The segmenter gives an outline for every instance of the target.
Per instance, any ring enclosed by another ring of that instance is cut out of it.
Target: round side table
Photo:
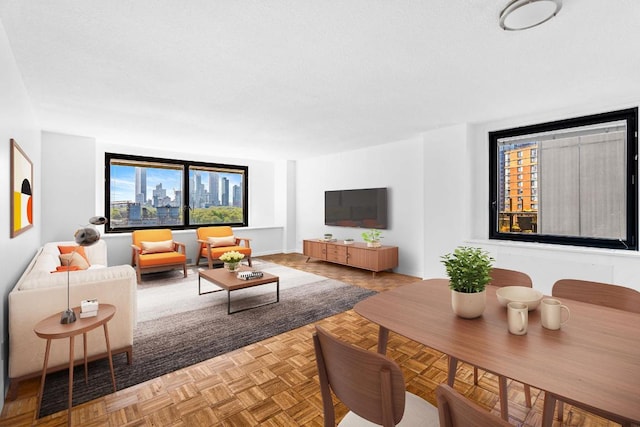
[[[116,312],[115,306],[108,304],[99,304],[98,313],[95,317],[80,318],[80,307],[73,308],[77,318],[76,322],[68,324],[60,324],[60,313],[50,316],[36,324],[34,331],[39,337],[47,340],[39,394],[35,417],[37,419],[39,415],[47,370],[52,339],[58,339],[69,338],[69,374],[68,397],[68,425],[71,426],[71,417],[73,382],[74,354],[74,340],[76,336],[82,334],[83,338],[85,382],[87,381],[88,374],[87,359],[87,344],[86,333],[102,325],[104,330],[108,360],[111,372],[111,376],[114,392],[116,391],[116,385],[107,322],[112,319]]]

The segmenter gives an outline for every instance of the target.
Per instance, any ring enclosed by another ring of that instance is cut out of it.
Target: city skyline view
[[[111,176],[110,180],[111,190],[111,202],[121,202],[125,201],[136,202],[136,167],[125,165],[111,165]],[[176,192],[181,193],[183,188],[182,179],[182,171],[177,169],[166,169],[149,167],[144,169],[146,170],[146,192],[148,201],[156,188],[159,184],[166,192],[167,196],[174,200],[176,197]],[[227,178],[230,187],[239,186],[242,188],[241,181],[242,175],[235,173],[214,172],[219,176],[218,194],[222,194],[222,184],[223,178]],[[203,179],[201,183],[206,191],[210,193],[209,183],[209,179]],[[192,172],[189,174],[194,177],[196,173],[208,174],[208,171]]]

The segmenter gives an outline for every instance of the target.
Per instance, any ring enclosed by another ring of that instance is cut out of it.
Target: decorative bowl
[[[497,289],[496,293],[498,301],[501,305],[506,307],[509,302],[519,302],[527,305],[529,311],[535,310],[539,305],[543,297],[543,293],[530,287],[518,286],[507,286]]]

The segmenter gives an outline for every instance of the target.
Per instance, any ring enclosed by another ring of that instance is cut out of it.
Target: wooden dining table
[[[506,308],[497,302],[496,287],[486,286],[487,305],[482,317],[474,319],[462,319],[452,312],[447,279],[429,279],[379,293],[356,304],[354,308],[355,312],[380,326],[378,351],[385,354],[389,330],[448,355],[452,367],[459,360],[545,391],[542,426],[551,426],[556,398],[572,403],[604,416],[610,415],[619,422],[640,424],[640,315],[624,311],[567,299],[561,301],[571,309],[571,319],[558,330],[551,330],[541,327],[540,308],[529,312],[528,330],[526,335],[513,335],[508,332]],[[452,383],[456,372],[449,372],[448,382]]]

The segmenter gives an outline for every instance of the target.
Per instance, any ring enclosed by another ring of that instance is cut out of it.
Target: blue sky
[[[111,165],[111,175],[110,179],[111,197],[111,202],[120,201],[135,201],[135,167],[129,166]],[[167,194],[171,199],[175,199],[175,194],[174,189],[179,191],[182,187],[182,175],[181,171],[168,169],[147,168],[147,199],[151,198],[154,190],[158,184],[162,184],[162,188],[167,190]],[[235,185],[240,185],[241,174],[236,174],[220,173],[220,178],[225,177],[230,180],[230,189]],[[203,173],[203,182],[204,186],[207,191],[209,186],[207,174]]]

